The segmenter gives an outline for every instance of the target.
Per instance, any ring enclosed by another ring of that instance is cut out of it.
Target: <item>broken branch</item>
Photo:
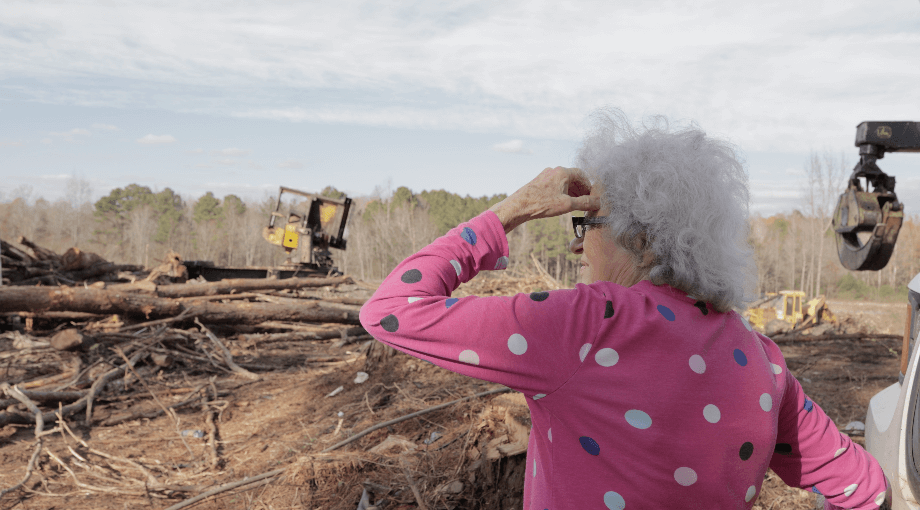
[[[26,473],[22,481],[12,487],[0,491],[0,497],[23,486],[30,478],[36,462],[42,450],[43,444],[42,434],[44,425],[44,420],[41,412],[35,404],[17,388],[6,383],[0,383],[0,388],[8,395],[24,404],[35,416],[35,428],[36,446],[31,457],[26,469]]]
[[[260,376],[245,369],[236,364],[233,360],[230,352],[211,331],[206,328],[196,317],[195,322],[215,345],[219,348],[223,355],[225,361],[232,371],[250,379],[256,380],[260,378]]]

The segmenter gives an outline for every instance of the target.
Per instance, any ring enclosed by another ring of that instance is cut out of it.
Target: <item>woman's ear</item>
[[[645,268],[649,268],[656,263],[656,259],[655,255],[651,250],[647,248],[645,252],[643,253],[643,257],[642,262],[640,267]]]
[[[645,232],[640,232],[633,240],[635,249],[642,253],[642,256],[638,266],[641,269],[649,269],[655,264],[656,260],[655,254],[651,248],[651,243],[649,242]]]

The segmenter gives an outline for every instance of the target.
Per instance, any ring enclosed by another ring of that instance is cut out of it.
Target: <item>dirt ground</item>
[[[80,414],[67,422],[74,436],[63,431],[44,437],[44,452],[26,487],[0,497],[0,509],[120,510],[138,508],[167,509],[212,488],[272,471],[281,473],[213,495],[185,508],[208,509],[345,509],[376,508],[519,509],[522,505],[524,453],[515,453],[514,420],[529,427],[529,416],[512,416],[522,403],[509,393],[472,398],[420,416],[384,426],[326,454],[320,452],[368,428],[426,408],[503,387],[463,377],[370,342],[333,347],[332,341],[253,347],[237,340],[232,330],[218,330],[238,363],[261,376],[253,382],[203,364],[180,363],[147,372],[144,383],[130,376],[97,402],[91,427],[83,423]],[[897,380],[901,340],[804,340],[780,344],[788,365],[811,398],[841,427],[852,421],[864,421],[870,397]],[[0,430],[0,490],[20,482],[35,445],[33,426],[9,425]],[[833,301],[828,305],[837,316],[865,326],[865,332],[902,334],[907,306]],[[755,509],[809,509],[814,505],[814,494],[785,486],[774,473],[768,471]],[[105,419],[144,406],[154,411],[159,408],[151,393],[165,406],[182,401],[206,385],[213,397],[206,403],[177,408],[174,418],[164,415],[104,427]],[[498,282],[485,279],[463,285],[454,296],[527,293],[543,285],[536,276]],[[216,440],[213,449],[203,437],[213,425]],[[371,291],[351,288],[348,296],[370,297]],[[370,375],[363,383],[354,382],[360,371]],[[371,451],[390,437],[390,447]],[[493,451],[513,452],[491,460]],[[368,491],[368,503],[360,506],[363,492]],[[12,348],[0,342],[0,352]]]

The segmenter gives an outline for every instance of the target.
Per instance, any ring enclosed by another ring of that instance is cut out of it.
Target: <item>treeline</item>
[[[22,197],[0,204],[0,237],[11,239],[21,235],[60,253],[73,245],[119,263],[156,266],[169,250],[177,251],[185,260],[209,260],[223,266],[271,266],[283,263],[285,251],[264,241],[260,233],[275,206],[275,198],[267,197],[261,201],[245,201],[234,195],[215,197],[211,191],[193,200],[184,199],[168,188],[158,192],[135,184],[114,190],[94,203],[65,199],[51,203],[40,198],[32,203]],[[750,243],[754,246],[757,259],[759,293],[790,289],[803,290],[810,296],[820,293],[836,298],[905,300],[907,283],[919,270],[920,238],[917,234],[918,218],[904,221],[894,255],[886,268],[878,272],[848,272],[839,263],[834,235],[827,214],[810,214],[798,210],[788,214],[752,218]],[[415,193],[401,186],[388,198],[355,196],[345,233],[348,250],[332,250],[335,265],[343,272],[368,281],[381,281],[399,263],[464,221],[470,220],[507,196],[470,198],[440,190]],[[528,222],[512,232],[509,238],[511,269],[533,265],[532,253],[548,273],[569,286],[574,285],[581,256],[568,252],[567,245],[573,236],[571,215]],[[345,195],[331,186],[318,193],[335,199]]]

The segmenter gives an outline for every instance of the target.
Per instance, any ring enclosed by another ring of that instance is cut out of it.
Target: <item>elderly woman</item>
[[[509,386],[527,396],[533,424],[528,444],[524,510],[705,508],[710,509],[748,509],[753,506],[768,467],[788,484],[825,495],[827,508],[875,509],[886,502],[887,481],[877,461],[843,434],[803,390],[787,368],[779,348],[768,338],[755,332],[735,310],[750,301],[755,268],[749,243],[747,178],[731,144],[711,138],[695,127],[672,132],[661,118],[648,130],[634,130],[618,111],[601,111],[577,158],[579,168],[549,168],[501,203],[454,229],[397,266],[359,313],[362,325],[380,341],[410,355],[464,375]],[[582,255],[580,280],[574,288],[512,296],[450,298],[451,292],[482,270],[505,270],[509,251],[506,234],[526,221],[574,212],[587,211],[585,218],[574,217],[575,235],[569,250]]]

